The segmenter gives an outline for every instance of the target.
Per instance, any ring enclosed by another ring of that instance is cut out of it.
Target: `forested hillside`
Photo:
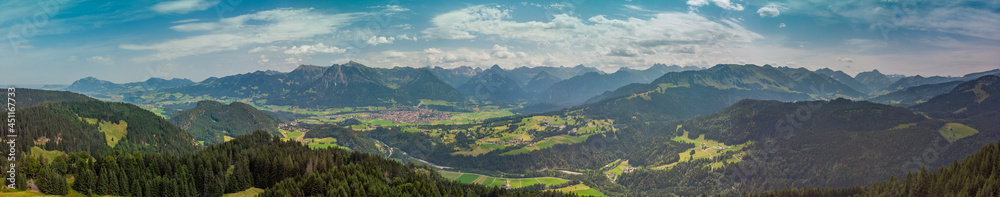
[[[179,112],[173,115],[169,121],[185,130],[193,136],[197,141],[204,141],[205,144],[211,144],[223,142],[226,137],[234,137],[242,135],[247,135],[258,130],[263,130],[275,135],[279,133],[278,126],[281,122],[277,117],[257,109],[252,106],[238,102],[233,102],[227,105],[214,101],[200,101],[195,108]]]
[[[68,189],[64,175],[73,177],[72,189],[84,194],[126,196],[161,196],[168,197],[199,196],[220,196],[225,193],[239,192],[251,188],[266,188],[259,196],[576,196],[552,191],[510,191],[499,188],[465,184],[445,180],[432,169],[388,160],[378,156],[332,148],[315,150],[296,142],[287,142],[261,131],[245,136],[241,136],[231,141],[211,146],[195,154],[177,156],[157,153],[115,153],[89,156],[84,153],[58,157],[59,162],[49,164],[45,161],[29,160],[24,163],[41,163],[25,169],[28,177],[37,177],[39,189],[50,194],[66,194]]]
[[[744,194],[744,196],[776,197],[805,196],[1000,196],[1000,146],[996,144],[991,144],[982,148],[977,152],[959,161],[955,161],[948,166],[936,170],[923,168],[916,172],[909,173],[903,178],[894,177],[890,180],[873,184],[867,187],[835,188],[820,188],[786,189],[763,192],[756,194]]]
[[[195,140],[182,129],[168,122],[159,116],[134,105],[123,103],[113,103],[97,101],[68,101],[64,102],[51,102],[17,110],[18,120],[15,128],[19,131],[19,139],[35,139],[31,141],[19,141],[17,147],[18,151],[26,152],[33,147],[39,147],[45,150],[53,150],[67,152],[85,151],[94,154],[107,154],[114,150],[125,152],[139,151],[144,152],[156,152],[174,154],[181,154],[192,153],[197,149]]]

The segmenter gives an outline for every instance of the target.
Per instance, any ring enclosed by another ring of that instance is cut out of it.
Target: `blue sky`
[[[289,71],[301,64],[328,66],[353,60],[374,67],[413,66],[439,66],[447,68],[464,65],[484,67],[497,64],[505,68],[525,66],[573,66],[581,64],[610,72],[622,67],[643,68],[659,63],[707,67],[722,63],[752,63],[815,69],[827,67],[852,74],[873,69],[888,73],[915,75],[961,75],[1000,67],[1000,1],[962,0],[853,0],[831,1],[809,0],[681,0],[674,1],[628,0],[605,1],[585,0],[536,1],[298,1],[201,0],[147,1],[13,0],[0,2],[0,34],[5,41],[0,46],[1,84],[68,84],[79,78],[91,76],[119,83],[145,80],[151,77],[202,79],[263,70]]]

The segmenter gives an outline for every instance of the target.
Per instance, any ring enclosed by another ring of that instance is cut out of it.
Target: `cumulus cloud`
[[[498,22],[504,19],[510,18],[510,9],[499,9],[495,7],[482,5],[468,7],[463,9],[442,14],[434,17],[430,22],[435,26],[422,32],[429,38],[434,39],[469,39],[477,37],[470,34],[470,30],[474,31],[485,27],[479,26],[468,27],[468,25],[482,24],[478,22]]]
[[[611,56],[631,57],[635,57],[639,55],[639,54],[636,50],[632,49],[614,49],[607,53],[606,55]]]
[[[384,9],[384,11],[391,12],[400,12],[409,11],[410,9],[403,7],[399,5],[386,5],[382,6],[373,6],[368,8],[377,8]]]
[[[220,25],[217,23],[190,23],[186,24],[178,25],[170,27],[170,29],[177,31],[183,32],[202,31],[207,31],[217,29]]]
[[[415,37],[411,37],[405,34],[401,35],[399,35],[395,37],[398,40],[408,40],[417,41],[417,38]]]
[[[274,52],[287,50],[287,47],[272,46],[269,46],[265,47],[257,47],[252,49],[247,52],[249,53],[270,52]]]
[[[494,58],[503,59],[519,57],[524,57],[526,53],[520,52],[515,53],[510,51],[509,51],[507,47],[506,46],[494,45],[492,51],[490,52],[490,56]]]
[[[434,26],[424,31],[425,37],[437,39],[472,39],[481,36],[495,36],[504,40],[522,41],[526,43],[572,47],[588,47],[631,48],[637,53],[609,53],[605,51],[608,55],[621,55],[638,56],[640,51],[653,51],[679,44],[720,46],[734,42],[747,43],[763,37],[757,33],[747,30],[739,22],[731,20],[713,21],[695,13],[673,12],[658,13],[647,19],[632,18],[622,19],[609,19],[602,15],[595,16],[586,20],[563,14],[554,15],[550,22],[535,21],[519,22],[509,20],[509,11],[496,6],[474,6],[440,15],[433,19]]]
[[[466,48],[461,48],[445,52],[439,49],[434,48],[430,48],[425,50],[426,54],[426,58],[425,62],[429,64],[443,64],[460,62],[467,63],[480,63],[483,61],[490,60],[491,55],[483,50],[470,49]]]
[[[782,28],[786,27],[786,24],[785,23],[781,23],[777,26],[780,28]]]
[[[311,55],[319,53],[324,53],[335,54],[344,53],[347,49],[342,49],[337,47],[327,46],[322,43],[320,43],[313,45],[308,45],[294,46],[284,51],[285,54],[304,56]]]
[[[156,12],[162,13],[175,14],[185,14],[194,11],[198,11],[205,10],[219,3],[221,0],[177,0],[175,1],[171,1],[161,2],[154,5],[149,9],[151,9]]]
[[[223,51],[235,50],[249,44],[261,44],[282,41],[295,41],[320,35],[328,35],[334,33],[337,29],[353,23],[361,15],[357,13],[329,14],[317,12],[312,9],[275,9],[249,14],[221,19],[217,22],[196,25],[184,24],[172,27],[172,29],[190,31],[198,30],[209,32],[206,34],[198,35],[151,44],[142,45],[138,44],[121,44],[120,48],[130,50],[151,50],[156,52],[147,56],[135,58],[136,61],[168,60],[180,57]]]
[[[723,9],[730,10],[738,11],[742,11],[744,9],[742,5],[735,3],[734,3],[729,0],[688,0],[687,3],[690,7],[695,8],[705,6],[710,4],[711,3]]]
[[[397,38],[391,37],[387,37],[373,36],[367,40],[367,44],[372,46],[376,46],[380,44],[391,44]]]
[[[171,22],[172,23],[184,23],[197,22],[201,20],[199,19],[188,19],[184,20],[180,20]]]
[[[840,62],[849,63],[854,63],[854,60],[850,58],[840,57],[836,57],[835,60]]]
[[[116,62],[112,59],[112,57],[108,55],[109,56],[94,56],[87,59],[86,61],[92,63],[107,65],[112,65]]]
[[[757,12],[760,16],[761,17],[776,17],[780,15],[779,7],[777,4],[771,3],[757,10]]]
[[[258,60],[257,63],[263,65],[269,62],[271,60],[269,59],[268,59],[266,55],[261,55]]]

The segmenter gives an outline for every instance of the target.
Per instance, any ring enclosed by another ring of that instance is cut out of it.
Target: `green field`
[[[944,137],[950,142],[954,142],[958,140],[975,134],[979,132],[979,131],[966,125],[958,123],[946,123],[943,127],[939,129],[939,133]]]
[[[506,178],[500,178],[474,174],[445,171],[437,171],[446,179],[451,180],[455,180],[464,183],[480,184],[486,186],[501,186],[510,181],[511,188],[518,188],[538,184],[553,185],[568,182],[569,180],[551,177],[525,178],[510,179]]]
[[[303,132],[293,131],[291,131],[286,133],[286,138],[291,139],[300,139],[304,134]]]
[[[453,172],[447,171],[438,171],[444,178],[450,180],[454,180],[458,178],[458,177],[462,175],[462,173]]]
[[[515,115],[508,110],[489,110],[487,111],[476,112],[466,113],[456,113],[451,116],[449,120],[443,121],[436,121],[431,124],[467,124],[479,122],[488,119],[492,118],[496,118],[510,116]]]
[[[38,157],[44,158],[48,161],[50,162],[54,160],[57,157],[66,155],[67,154],[62,151],[58,151],[52,150],[54,151],[45,150],[39,147],[35,146],[36,147],[31,147],[30,151],[31,155],[35,155],[33,156]]]
[[[234,193],[224,194],[223,197],[253,197],[258,195],[264,191],[264,189],[256,188],[252,187],[240,192]]]
[[[335,147],[347,150],[351,150],[350,148],[342,146],[336,144],[337,140],[336,138],[328,137],[326,138],[306,138],[306,140],[309,140],[308,146],[313,149],[322,149],[331,147]]]
[[[586,140],[591,134],[580,136],[574,136],[565,134],[546,138],[540,141],[536,142],[534,146],[527,146],[517,149],[502,153],[501,155],[514,155],[526,153],[533,151],[549,148],[557,144],[573,144],[582,142]]]
[[[581,183],[581,184],[571,186],[563,188],[556,189],[556,191],[573,193],[578,195],[585,196],[606,196],[605,194]]]
[[[615,174],[616,176],[621,175],[626,168],[633,167],[629,164],[628,160],[622,161],[619,160],[607,165],[608,167],[604,174]]]
[[[694,144],[695,147],[679,153],[680,161],[669,164],[655,167],[655,169],[662,169],[671,167],[679,163],[689,161],[695,159],[710,159],[723,153],[731,151],[738,151],[747,145],[745,144],[730,146],[717,141],[705,139],[704,135],[700,135],[697,139],[690,139],[688,131],[684,131],[682,136],[675,137],[671,140],[679,142]],[[727,159],[731,164],[740,160],[734,158]],[[721,167],[722,162],[718,162],[711,164],[714,166]],[[691,151],[695,151],[692,159]],[[681,129],[679,125],[677,129]]]
[[[113,148],[117,145],[120,141],[127,133],[127,124],[124,120],[120,120],[117,124],[109,122],[100,121],[99,126],[99,131],[105,134],[106,140],[108,145]]]
[[[456,180],[463,183],[471,183],[475,180],[480,177],[479,175],[469,174],[463,174],[456,179]]]

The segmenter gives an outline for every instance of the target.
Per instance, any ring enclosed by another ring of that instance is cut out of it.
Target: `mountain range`
[[[598,95],[607,91],[613,90],[628,84],[635,83],[648,83],[666,73],[702,69],[700,68],[691,66],[687,67],[673,66],[669,66],[662,64],[656,64],[651,67],[644,70],[639,70],[623,68],[614,73],[606,74],[596,72],[592,72],[570,78],[553,84],[534,97],[534,102],[556,104],[562,106],[569,106],[582,103],[588,99]]]
[[[158,78],[151,78],[142,82],[136,82],[121,84],[116,84],[112,82],[102,80],[92,77],[87,77],[76,81],[70,85],[64,88],[64,90],[85,93],[119,93],[156,90],[191,84],[195,83],[188,79],[180,79],[176,78],[169,80]]]
[[[406,67],[399,67],[391,69],[368,67],[355,62],[340,65],[336,64],[329,67],[303,65],[288,73],[262,71],[219,78],[210,78],[195,84],[166,89],[162,91],[198,95],[207,95],[215,97],[255,98],[266,100],[266,104],[277,105],[287,105],[312,108],[325,107],[381,106],[404,105],[416,105],[420,99],[426,99],[450,101],[462,101],[466,98],[457,90],[442,81],[427,69],[418,69]]]

